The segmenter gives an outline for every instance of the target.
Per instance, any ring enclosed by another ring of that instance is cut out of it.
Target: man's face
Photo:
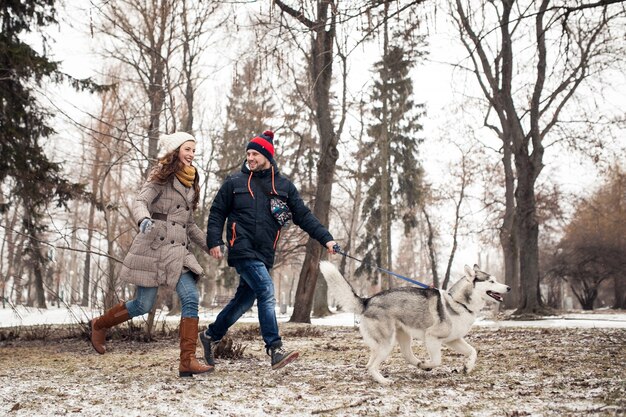
[[[266,169],[268,169],[271,165],[269,161],[265,156],[258,152],[251,149],[246,151],[246,158],[249,169],[253,172],[257,172]]]

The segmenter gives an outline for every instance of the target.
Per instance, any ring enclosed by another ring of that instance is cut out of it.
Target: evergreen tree
[[[423,113],[423,105],[415,103],[412,98],[413,86],[409,73],[415,62],[411,52],[398,45],[390,47],[383,59],[374,65],[378,76],[374,84],[371,96],[373,123],[368,129],[369,139],[361,151],[366,164],[365,177],[370,185],[363,207],[363,216],[366,223],[367,239],[360,244],[356,251],[364,253],[365,262],[357,269],[356,274],[371,270],[369,264],[373,263],[390,267],[388,260],[382,258],[381,244],[383,239],[382,224],[386,223],[388,232],[396,219],[401,217],[406,231],[416,226],[416,208],[420,198],[422,183],[422,171],[417,158],[418,146],[423,140],[416,135],[422,130],[419,120]],[[385,218],[383,218],[383,189],[386,189],[388,205]],[[386,136],[387,142],[380,140]],[[383,188],[383,182],[387,182],[387,186]],[[389,260],[391,255],[389,247]]]
[[[299,69],[294,71],[292,83],[285,84],[286,89],[284,101],[281,103],[284,117],[284,128],[280,136],[280,171],[284,173],[297,185],[301,196],[305,202],[310,202],[313,198],[316,186],[316,163],[319,156],[315,116],[308,95],[312,88],[308,63],[304,61]]]
[[[218,165],[222,176],[228,175],[241,166],[244,158],[246,144],[255,136],[270,128],[267,124],[276,113],[271,99],[272,95],[269,85],[264,85],[259,68],[258,60],[249,60],[244,65],[242,71],[237,73],[232,85],[227,108],[227,118],[225,131],[219,147],[219,158]]]
[[[48,123],[51,114],[36,101],[33,90],[34,86],[41,86],[45,80],[57,83],[67,80],[76,88],[96,88],[89,80],[81,81],[72,79],[59,71],[58,63],[50,60],[22,41],[21,37],[36,28],[56,23],[54,0],[33,0],[17,2],[4,2],[0,9],[2,29],[0,36],[0,182],[23,206],[23,227],[29,242],[26,252],[31,259],[39,307],[45,307],[45,299],[43,291],[43,272],[45,260],[41,246],[41,235],[45,228],[41,223],[43,210],[50,200],[55,200],[60,205],[81,192],[82,187],[63,178],[60,165],[47,159],[41,142],[55,132]]]
[[[271,100],[272,95],[269,85],[264,85],[260,71],[258,61],[253,59],[246,62],[241,71],[237,73],[233,82],[227,106],[227,115],[226,126],[223,137],[216,142],[219,149],[218,158],[219,176],[223,178],[232,173],[239,170],[245,158],[245,149],[248,142],[255,136],[270,128],[268,124],[275,113],[274,106]],[[227,288],[233,288],[237,281],[237,275],[233,268],[223,266],[220,275],[223,286]]]

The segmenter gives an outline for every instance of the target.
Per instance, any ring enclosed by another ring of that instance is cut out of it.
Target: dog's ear
[[[471,279],[473,279],[475,275],[474,271],[469,267],[471,266],[465,265],[464,268],[466,276],[467,277]]]
[[[480,270],[480,267],[476,264],[475,263],[473,268],[474,274],[474,276],[476,280],[484,281],[488,279],[489,279],[490,275]]]

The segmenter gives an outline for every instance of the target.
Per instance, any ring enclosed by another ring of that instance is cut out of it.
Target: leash
[[[434,289],[433,285],[428,285],[396,273],[380,267],[376,265],[364,262],[364,260],[358,259],[342,251],[339,245],[337,243],[333,248],[334,251],[346,257],[357,261],[366,265],[368,265],[388,274],[409,282],[424,288],[430,289]]]

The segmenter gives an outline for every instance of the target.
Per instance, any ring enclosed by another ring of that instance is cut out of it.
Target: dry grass
[[[396,349],[381,371],[396,382],[387,388],[374,383],[365,370],[367,352],[356,329],[287,324],[281,325],[285,346],[302,352],[300,361],[279,371],[271,371],[256,325],[242,324],[234,327],[230,335],[234,347],[241,354],[218,360],[217,372],[188,379],[177,378],[178,342],[174,332],[165,333],[150,344],[122,336],[109,342],[109,352],[102,356],[96,354],[83,338],[51,338],[48,329],[46,340],[25,340],[21,338],[0,342],[0,415],[17,416],[55,415],[124,416],[208,415],[231,416],[251,415],[392,416],[416,415],[483,416],[573,416],[577,415],[624,416],[626,411],[626,352],[623,329],[569,329],[475,328],[467,338],[479,351],[476,370],[470,375],[454,372],[462,367],[462,357],[444,349],[444,366],[429,372],[406,366]],[[425,354],[419,343],[414,348],[418,356]]]

